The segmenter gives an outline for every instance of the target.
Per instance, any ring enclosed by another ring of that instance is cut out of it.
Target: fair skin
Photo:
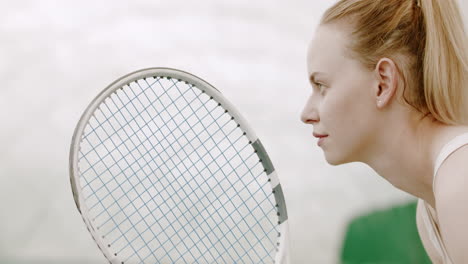
[[[350,41],[345,28],[339,24],[319,26],[309,47],[307,62],[309,76],[314,76],[312,86],[313,91],[307,102],[301,115],[301,119],[304,123],[313,125],[315,133],[328,135],[321,146],[328,163],[334,165],[356,162],[362,162],[368,165],[389,182],[397,188],[422,199],[437,210],[441,232],[447,245],[449,253],[454,263],[468,263],[468,251],[465,244],[468,232],[460,234],[460,230],[452,227],[468,221],[468,209],[459,210],[468,203],[468,196],[466,192],[468,185],[467,174],[452,176],[457,171],[468,171],[468,167],[462,160],[468,160],[468,146],[460,148],[445,161],[439,170],[436,183],[436,193],[433,192],[433,177],[435,160],[444,144],[457,135],[468,132],[468,126],[450,126],[440,123],[430,116],[423,118],[421,114],[403,102],[402,97],[401,76],[393,59],[383,57],[377,63],[374,69],[368,70],[358,61],[348,56],[346,45]],[[460,190],[454,194],[453,190]]]

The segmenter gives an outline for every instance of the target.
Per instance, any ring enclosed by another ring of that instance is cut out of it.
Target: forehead
[[[307,63],[309,74],[317,71],[326,72],[335,72],[339,66],[341,66],[347,59],[345,55],[346,49],[349,39],[344,30],[339,28],[337,25],[320,25],[316,30],[313,38],[308,47]]]

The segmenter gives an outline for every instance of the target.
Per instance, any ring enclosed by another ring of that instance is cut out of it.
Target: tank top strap
[[[434,209],[422,199],[419,199],[418,204],[422,209],[421,213],[421,217],[423,221],[428,237],[434,248],[444,264],[453,264],[453,262],[448,254],[446,247],[443,241],[437,224],[435,219],[434,212],[433,214]]]
[[[452,139],[447,143],[443,146],[436,159],[434,171],[433,182],[433,187],[434,189],[437,172],[440,167],[445,160],[455,151],[461,147],[467,144],[468,144],[468,133],[464,133],[459,135]]]

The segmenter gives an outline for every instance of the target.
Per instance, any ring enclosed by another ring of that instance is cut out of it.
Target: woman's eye
[[[316,86],[316,87],[320,93],[323,93],[324,89],[324,88],[323,84],[314,82],[314,86]]]

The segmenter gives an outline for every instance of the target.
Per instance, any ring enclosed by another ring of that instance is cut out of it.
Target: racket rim
[[[284,195],[281,189],[281,185],[275,170],[265,149],[251,127],[232,103],[224,97],[218,89],[203,79],[195,75],[185,71],[173,68],[165,67],[151,67],[134,71],[124,75],[114,81],[105,87],[88,105],[82,114],[74,130],[71,143],[69,157],[69,165],[70,181],[75,204],[93,238],[100,249],[111,263],[114,258],[111,253],[102,248],[104,244],[94,229],[87,212],[87,207],[78,188],[81,188],[79,180],[80,173],[78,170],[78,156],[84,130],[92,117],[101,104],[114,93],[118,90],[131,83],[139,80],[154,77],[168,77],[189,83],[213,97],[219,102],[222,102],[224,108],[229,109],[231,116],[235,117],[238,124],[242,124],[242,129],[247,132],[247,136],[252,144],[258,142],[257,147],[263,155],[262,158],[266,158],[263,165],[272,166],[268,176],[275,178],[270,183],[273,190],[279,187],[280,192],[273,192],[279,208],[282,209],[283,220],[278,222],[280,229],[277,252],[275,256],[275,263],[279,263],[276,259],[281,259],[283,254],[288,232],[288,221]],[[166,76],[157,76],[163,74]]]

